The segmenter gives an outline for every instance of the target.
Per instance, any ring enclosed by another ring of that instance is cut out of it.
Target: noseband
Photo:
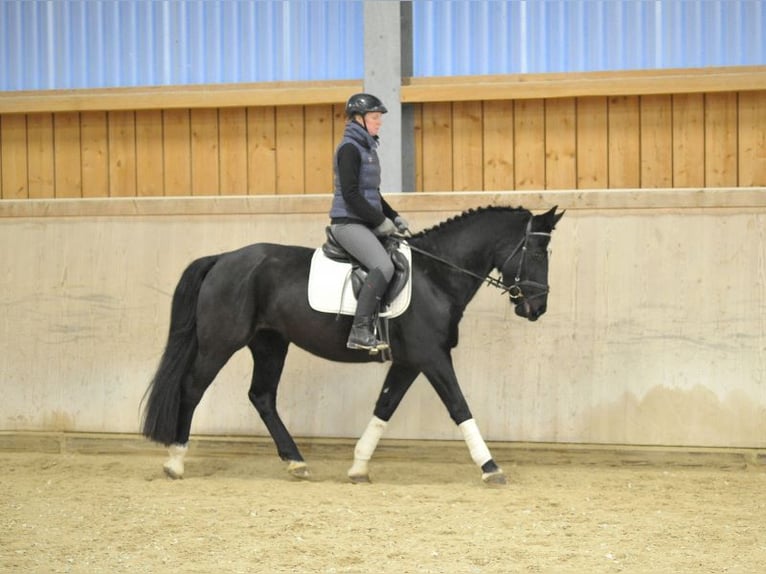
[[[546,295],[549,291],[549,286],[534,281],[521,279],[527,250],[527,244],[530,236],[544,236],[551,237],[551,232],[531,232],[532,219],[530,218],[527,223],[525,235],[512,251],[499,268],[501,275],[505,275],[504,269],[519,252],[522,252],[517,270],[514,276],[514,283],[507,287],[501,279],[488,275],[483,277],[469,270],[463,268],[451,262],[408,243],[410,249],[448,266],[456,270],[485,282],[489,285],[509,294],[510,300],[515,301],[524,298],[528,300]],[[538,288],[538,292],[530,296],[526,296],[521,286]]]

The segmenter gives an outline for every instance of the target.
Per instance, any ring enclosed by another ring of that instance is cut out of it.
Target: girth
[[[403,289],[409,280],[410,274],[410,267],[407,258],[399,250],[400,240],[392,236],[382,237],[382,244],[391,258],[394,268],[394,274],[385,293],[381,302],[383,306],[389,305]],[[345,250],[332,233],[331,228],[326,226],[326,241],[322,246],[323,254],[330,259],[341,262],[351,263],[352,268],[351,277],[353,293],[357,298],[369,270],[360,262]]]

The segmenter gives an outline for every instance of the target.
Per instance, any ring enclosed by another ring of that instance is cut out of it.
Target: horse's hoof
[[[507,485],[507,479],[505,475],[502,470],[499,470],[491,472],[482,474],[482,480],[487,486],[494,487],[502,487]]]
[[[311,475],[307,465],[304,461],[290,461],[287,468],[288,473],[295,478],[302,479],[302,480],[309,479]]]
[[[167,477],[174,480],[183,478],[183,471],[179,472],[171,465],[165,464],[163,467],[164,472]]]
[[[349,480],[353,484],[370,484],[371,482],[369,475],[365,474],[360,475],[348,475]]]

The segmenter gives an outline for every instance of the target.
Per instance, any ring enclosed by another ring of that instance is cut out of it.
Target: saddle
[[[384,240],[383,245],[390,257],[394,266],[394,274],[381,301],[381,308],[388,307],[402,291],[409,281],[410,275],[410,267],[409,260],[400,250],[401,241],[397,238],[392,236],[387,236]],[[360,290],[369,271],[340,245],[332,233],[329,225],[326,229],[326,241],[321,248],[324,255],[329,259],[343,263],[351,263],[351,283],[354,296],[358,297]]]

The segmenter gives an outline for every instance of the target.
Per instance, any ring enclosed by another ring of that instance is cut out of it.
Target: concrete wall
[[[495,204],[523,205],[538,212],[555,204],[570,209],[553,236],[549,311],[539,322],[530,324],[514,316],[506,298],[491,288],[481,289],[465,314],[455,357],[456,370],[480,427],[488,440],[766,447],[766,193],[761,189],[469,194],[406,194],[388,197],[419,230],[472,206]],[[183,268],[194,257],[259,241],[320,245],[329,197],[278,197],[97,200],[0,202],[0,430],[62,430],[135,433],[139,427],[139,403],[165,344],[171,294]],[[296,436],[358,436],[369,419],[386,367],[379,365],[337,365],[291,349],[279,396],[283,418]],[[266,431],[248,400],[250,356],[241,352],[227,365],[198,407],[193,433],[263,435]],[[451,439],[460,437],[432,389],[423,378],[417,381],[388,428],[387,438]]]

